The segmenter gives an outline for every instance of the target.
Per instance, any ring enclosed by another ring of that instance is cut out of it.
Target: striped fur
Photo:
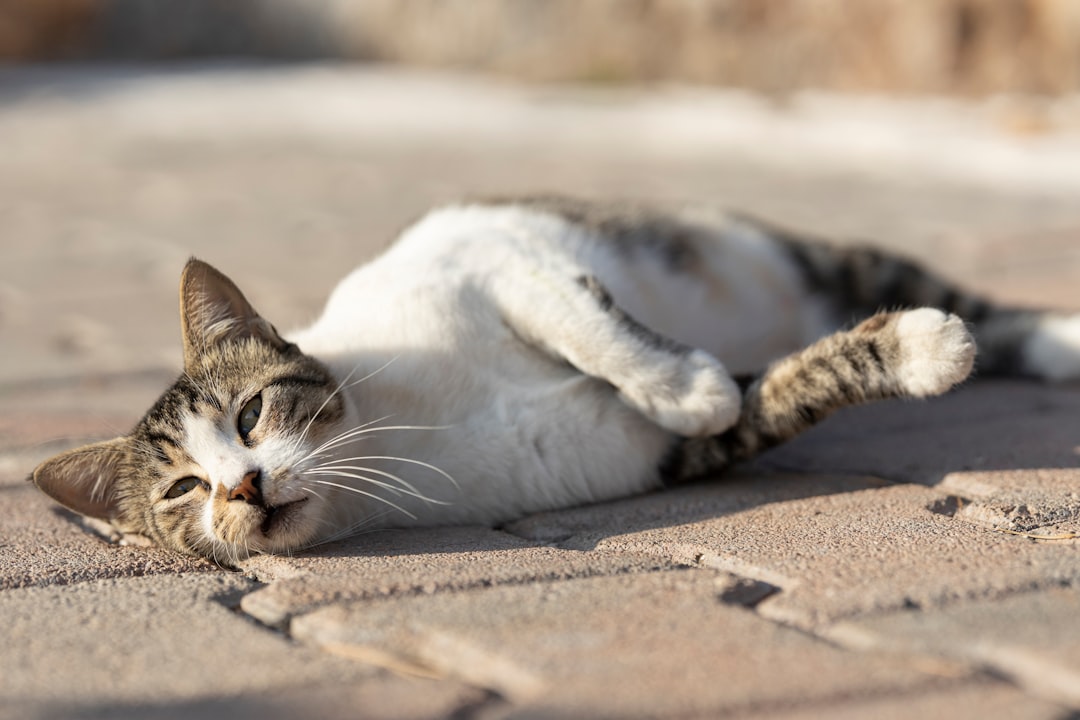
[[[1045,370],[1023,355],[1024,344],[1048,315],[1046,311],[999,306],[973,293],[967,292],[914,262],[869,246],[838,246],[794,234],[758,220],[752,220],[784,247],[800,268],[808,291],[827,298],[837,317],[865,318],[884,309],[932,307],[956,314],[970,324],[976,337],[979,350],[978,367],[981,375],[1045,377]]]
[[[746,386],[741,414],[735,426],[723,433],[708,437],[677,440],[661,471],[666,482],[676,483],[719,472],[737,462],[751,458],[798,435],[842,407],[891,398],[932,396],[945,391],[969,376],[975,356],[975,345],[960,319],[933,309],[923,309],[875,315],[849,331],[832,334],[796,353],[779,360]]]

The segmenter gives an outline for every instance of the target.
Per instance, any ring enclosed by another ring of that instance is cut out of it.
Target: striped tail
[[[976,346],[961,319],[934,309],[924,309],[875,315],[849,331],[836,333],[776,362],[745,388],[741,417],[733,428],[717,436],[679,439],[661,467],[661,475],[666,483],[676,483],[714,473],[794,437],[842,407],[895,397],[925,397],[940,394],[966,378],[971,372]]]
[[[978,347],[978,371],[980,375],[1022,376],[1055,381],[1080,379],[1080,314],[1074,314],[1001,306],[960,288],[911,261],[866,246],[840,247],[802,237],[758,220],[742,218],[782,246],[799,268],[809,292],[829,299],[837,318],[864,318],[882,310],[933,307],[958,316],[970,324]]]

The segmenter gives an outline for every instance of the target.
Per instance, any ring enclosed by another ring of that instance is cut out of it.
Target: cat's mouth
[[[260,529],[263,535],[268,537],[276,532],[279,528],[288,523],[296,516],[302,505],[309,499],[305,497],[294,501],[275,506],[270,506],[265,509],[265,516],[261,525]]]

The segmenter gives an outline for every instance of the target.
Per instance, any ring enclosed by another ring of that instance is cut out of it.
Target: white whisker
[[[328,469],[304,471],[304,474],[326,475],[336,477],[358,479],[388,490],[398,496],[403,495],[411,496],[431,504],[446,505],[450,503],[429,498],[413,488],[407,489],[394,486],[359,473],[345,472],[345,468],[340,468],[330,472],[325,472]],[[368,468],[347,468],[365,471],[371,470]]]
[[[360,367],[361,363],[357,363],[353,368],[331,393],[327,397],[309,420],[294,446],[294,449],[298,448],[300,444],[306,437],[312,425],[330,401],[344,389],[352,387],[361,383],[373,377],[388,367],[401,356],[394,356],[377,369],[358,379],[350,383],[349,381]]]
[[[413,459],[394,456],[383,456],[374,455],[370,456],[360,456],[335,459],[334,462],[353,462],[373,460],[382,460],[402,462],[423,467],[437,473],[445,478],[456,488],[460,488],[457,482],[445,471],[429,463],[422,461]]]
[[[306,439],[307,434],[315,421],[328,404],[343,388],[352,376],[360,367],[360,363],[357,363],[353,368],[331,393],[325,398],[323,402],[312,416],[298,437],[293,446],[294,451],[299,448],[301,443]]]
[[[367,375],[353,382],[345,387],[352,387],[361,383],[375,376],[384,370],[400,358],[400,354],[391,358],[381,366]],[[346,381],[349,380],[347,376]],[[348,375],[351,376],[352,372]]]
[[[400,477],[391,473],[377,469],[364,466],[342,465],[323,465],[303,471],[306,474],[318,473],[324,471],[328,472],[341,471],[351,471],[371,473],[393,480],[400,484],[406,491],[416,495],[417,497],[421,496],[420,491],[414,486]]]
[[[328,440],[304,457],[300,462],[302,462],[323,452],[333,447],[340,442],[359,431],[369,427],[374,424],[389,419],[392,415],[387,415],[342,432]]]
[[[416,519],[415,515],[389,500],[374,494],[366,492],[357,488],[325,480],[311,480],[310,482],[329,487],[336,488],[360,495],[369,497],[373,499],[384,503],[396,509],[412,519]]]
[[[390,513],[388,509],[369,516],[338,530],[327,537],[319,538],[301,547],[300,549],[305,549],[337,541],[360,533],[358,531],[365,526],[371,524]],[[379,530],[375,528],[368,532]]]
[[[299,489],[325,502],[325,497],[311,488],[302,485]]]

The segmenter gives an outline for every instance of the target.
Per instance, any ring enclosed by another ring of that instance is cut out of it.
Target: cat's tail
[[[736,425],[724,433],[709,437],[680,439],[660,470],[665,482],[679,482],[714,473],[794,437],[841,407],[895,397],[926,397],[940,394],[967,378],[972,369],[976,347],[962,320],[935,309],[921,309],[875,315],[851,330],[832,334],[799,352],[779,360],[746,385],[741,415]]]
[[[935,307],[958,316],[970,324],[979,350],[977,366],[980,375],[1022,376],[1054,381],[1080,379],[1080,314],[1001,306],[961,288],[909,260],[866,246],[838,246],[799,236],[756,219],[740,218],[780,244],[800,269],[808,291],[830,301],[838,318],[864,318],[882,310],[924,307]]]

